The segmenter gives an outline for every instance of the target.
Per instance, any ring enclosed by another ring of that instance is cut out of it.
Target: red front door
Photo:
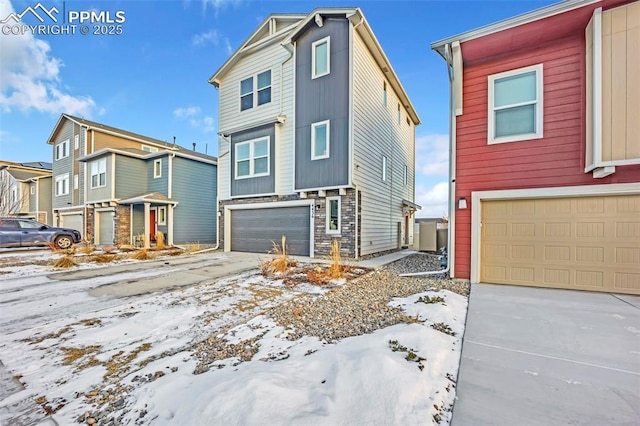
[[[409,227],[409,216],[405,216],[405,228],[404,243],[407,247],[409,244],[409,234],[410,236]]]
[[[151,242],[155,242],[156,240],[156,210],[150,210],[149,227],[150,231],[150,235],[149,237]]]

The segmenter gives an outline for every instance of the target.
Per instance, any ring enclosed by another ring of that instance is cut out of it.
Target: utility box
[[[419,224],[419,242],[418,251],[437,251],[438,247],[437,242],[437,222],[423,222]]]

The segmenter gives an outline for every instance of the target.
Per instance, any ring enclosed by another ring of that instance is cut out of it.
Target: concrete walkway
[[[454,406],[452,425],[587,425],[640,424],[640,297],[575,291],[479,284],[472,286],[457,389],[457,401]]]

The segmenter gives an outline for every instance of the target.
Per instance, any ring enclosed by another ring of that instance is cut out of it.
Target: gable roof
[[[222,78],[241,58],[250,53],[253,49],[279,41],[283,47],[287,47],[312,25],[318,15],[323,16],[343,16],[351,21],[355,29],[361,36],[376,62],[387,78],[390,84],[398,95],[402,104],[407,111],[409,116],[416,126],[421,122],[419,117],[391,64],[363,14],[360,8],[346,7],[337,8],[317,8],[308,14],[273,14],[266,18],[249,37],[217,71],[209,78],[208,82],[218,88]],[[297,24],[286,27],[269,35],[268,37],[261,39],[256,37],[264,32],[265,26],[270,25],[271,20],[288,18],[293,22],[297,20]]]
[[[83,156],[77,160],[81,162],[86,162],[112,153],[145,160],[161,157],[168,155],[190,159],[201,162],[217,165],[217,158],[215,157],[178,147],[180,149],[174,150],[161,150],[157,152],[149,152],[134,148],[105,148]]]

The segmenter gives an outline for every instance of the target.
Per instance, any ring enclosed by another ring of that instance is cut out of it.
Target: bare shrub
[[[166,248],[165,241],[165,237],[163,232],[158,231],[157,233],[156,231],[156,247],[158,250],[162,250]]]
[[[56,268],[67,269],[72,267],[77,266],[77,264],[72,255],[66,255],[56,260],[53,265]]]
[[[146,248],[142,248],[144,249],[139,250],[136,252],[131,256],[133,259],[140,260],[147,260],[152,258],[151,254],[149,252]]]

